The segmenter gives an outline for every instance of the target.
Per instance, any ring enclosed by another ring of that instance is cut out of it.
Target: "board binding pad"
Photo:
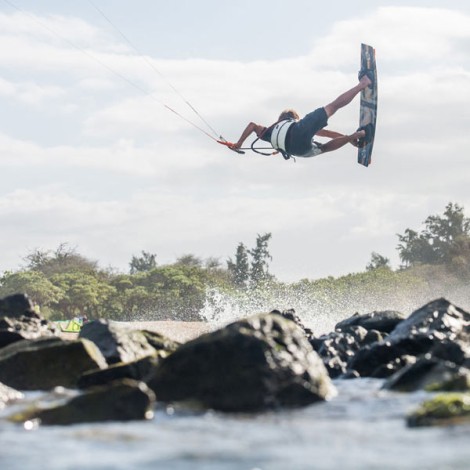
[[[366,167],[371,163],[372,150],[374,143],[377,114],[377,100],[378,96],[377,89],[377,73],[375,57],[375,49],[369,45],[361,44],[361,70],[371,70],[374,79],[372,85],[361,91],[360,100],[360,113],[359,128],[371,124],[372,126],[372,135],[369,141],[363,146],[358,149],[358,163]]]

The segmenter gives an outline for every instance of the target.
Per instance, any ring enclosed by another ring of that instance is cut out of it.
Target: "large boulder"
[[[400,312],[392,310],[387,310],[385,311],[376,311],[361,315],[357,313],[350,317],[336,324],[335,329],[337,331],[346,331],[352,327],[360,326],[368,330],[376,330],[382,333],[391,333],[399,323],[405,319],[405,315]]]
[[[423,402],[418,408],[407,416],[407,423],[409,427],[436,426],[454,426],[460,424],[470,425],[470,393],[443,393]]]
[[[445,299],[441,298],[427,304],[414,312],[406,319],[400,322],[390,334],[382,341],[374,343],[359,350],[349,363],[348,368],[354,370],[361,376],[382,378],[390,376],[403,367],[411,363],[416,362],[416,358],[432,351],[437,351],[435,355],[453,354],[457,358],[459,350],[461,354],[460,362],[467,360],[466,352],[468,348],[470,339],[470,313],[454,305]],[[443,343],[447,344],[446,348],[442,348]]]
[[[314,337],[313,331],[310,328],[306,327],[302,320],[296,313],[294,309],[290,309],[281,311],[276,309],[276,310],[271,311],[271,313],[281,315],[282,317],[292,321],[298,325],[304,332],[308,339],[310,339]]]
[[[109,364],[133,362],[147,356],[155,355],[156,351],[160,351],[162,356],[166,346],[169,352],[176,349],[176,344],[170,340],[165,340],[162,336],[138,330],[133,330],[117,322],[102,320],[97,320],[85,323],[80,332],[79,338],[87,339],[96,344]]]
[[[17,341],[28,339],[30,340],[48,336],[56,336],[58,333],[57,327],[53,323],[43,319],[39,319],[32,317],[23,316],[18,318],[0,317],[0,348],[2,348]]]
[[[145,383],[128,380],[114,382],[108,386],[96,387],[68,399],[56,400],[57,404],[48,403],[46,407],[37,402],[30,406],[9,416],[9,420],[15,422],[22,422],[36,420],[41,424],[48,425],[63,425],[110,421],[119,421],[142,420],[153,417],[153,407],[155,400],[155,396]]]
[[[157,365],[160,359],[157,353],[153,356],[147,356],[141,359],[128,363],[118,363],[110,365],[107,369],[97,369],[86,372],[82,375],[78,381],[77,386],[83,389],[99,385],[105,385],[117,380],[126,379],[131,379],[140,381],[144,380]]]
[[[327,372],[321,360],[313,350],[305,335],[304,331],[293,322],[277,314],[260,314],[233,323],[221,329],[201,336],[180,346],[174,353],[161,361],[147,381],[159,400],[169,402],[191,402],[199,406],[226,411],[252,411],[281,406],[300,406],[326,399],[335,392]]]
[[[328,371],[331,378],[336,378],[341,376],[345,377],[350,375],[348,369],[348,363],[358,350],[366,345],[370,344],[382,339],[380,332],[373,330],[367,330],[361,326],[350,326],[344,331],[335,331],[317,338],[311,338],[310,342],[312,346],[322,359]]]
[[[32,318],[41,319],[41,316],[35,310],[33,305],[29,299],[26,294],[14,294],[0,299],[0,316],[6,316],[12,318],[16,318],[27,317]]]
[[[416,362],[406,366],[387,379],[382,388],[387,389],[408,392],[419,390],[436,391],[464,391],[470,389],[470,370],[454,363],[435,358],[428,354],[419,358]]]
[[[56,338],[44,338],[36,340],[22,340],[0,349],[0,381],[9,386],[21,390],[48,390],[58,386],[62,386],[71,388],[76,387],[79,377],[86,371],[107,366],[106,361],[98,349],[92,342],[82,339],[71,341],[67,341]]]
[[[174,352],[181,344],[157,332],[146,330],[139,330],[143,335],[146,339],[149,344],[155,351],[158,357],[163,358]]]
[[[48,321],[43,318],[34,310],[33,306],[27,296],[23,294],[16,294],[0,299],[0,348],[4,347],[12,343],[25,339],[34,339],[45,336],[54,336],[58,334],[58,330],[54,323]]]

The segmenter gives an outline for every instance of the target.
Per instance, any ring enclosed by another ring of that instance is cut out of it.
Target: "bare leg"
[[[329,119],[337,110],[349,104],[355,97],[358,94],[364,89],[371,84],[371,80],[366,76],[363,76],[359,82],[356,86],[342,94],[331,103],[325,106],[324,108]]]
[[[350,135],[343,136],[335,138],[331,140],[322,146],[322,153],[334,151],[340,148],[349,143],[351,143],[354,145],[357,140],[365,136],[365,131],[361,130]]]

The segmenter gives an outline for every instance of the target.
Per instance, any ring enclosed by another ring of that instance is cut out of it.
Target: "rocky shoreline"
[[[87,422],[140,420],[150,419],[156,406],[170,403],[194,409],[212,409],[228,412],[251,412],[304,406],[329,399],[337,393],[332,379],[351,380],[366,377],[383,379],[383,388],[407,393],[417,390],[429,391],[429,399],[405,419],[409,427],[470,423],[470,314],[445,299],[437,299],[408,315],[393,311],[385,311],[353,316],[337,324],[333,332],[319,336],[304,326],[293,310],[257,314],[213,331],[208,326],[205,333],[182,343],[148,329],[135,329],[121,323],[101,320],[86,323],[77,338],[64,338],[54,323],[46,320],[35,312],[26,296],[18,294],[0,300],[0,408],[4,419],[14,422],[63,425]],[[24,391],[43,390],[41,399],[24,398]]]

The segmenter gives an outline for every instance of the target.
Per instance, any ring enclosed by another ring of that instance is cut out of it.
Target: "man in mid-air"
[[[236,143],[230,144],[230,148],[236,150],[241,148],[246,139],[254,132],[258,138],[269,143],[287,159],[291,156],[302,157],[310,157],[336,150],[349,143],[360,147],[370,140],[372,130],[370,126],[359,129],[351,135],[344,135],[340,133],[323,129],[328,125],[328,119],[340,109],[347,105],[364,89],[373,84],[373,74],[367,70],[361,70],[359,74],[359,82],[356,86],[342,94],[331,103],[308,114],[301,119],[295,110],[287,109],[281,113],[277,122],[268,127],[251,122],[247,126]],[[314,135],[332,139],[323,145],[314,141]]]

